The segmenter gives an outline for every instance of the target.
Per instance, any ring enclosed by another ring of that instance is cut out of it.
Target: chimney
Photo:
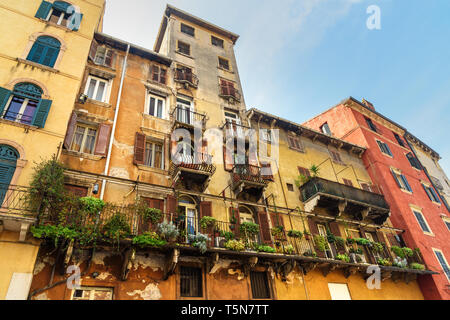
[[[375,109],[372,103],[364,99],[362,99],[362,103],[369,108],[374,111],[375,111]]]

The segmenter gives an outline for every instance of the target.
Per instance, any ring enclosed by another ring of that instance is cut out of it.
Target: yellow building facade
[[[1,0],[0,5],[0,31],[2,35],[0,42],[0,199],[0,299],[26,298],[27,296],[39,243],[27,236],[28,227],[35,222],[30,213],[17,210],[17,202],[26,191],[21,187],[29,185],[35,163],[50,158],[60,150],[73,104],[76,99],[84,70],[84,66],[92,40],[94,32],[101,30],[105,1],[101,0],[86,1],[78,0],[64,2],[58,1],[23,0],[19,1]]]

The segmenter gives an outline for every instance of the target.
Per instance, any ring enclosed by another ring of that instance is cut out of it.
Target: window
[[[287,187],[288,191],[293,192],[294,192],[294,188],[293,184],[287,183]]]
[[[302,144],[299,138],[290,136],[287,137],[288,141],[289,148],[300,152],[304,152],[304,149]]]
[[[394,135],[396,139],[400,146],[401,145],[403,147],[405,147],[405,145],[403,141],[399,135],[395,133],[394,134]]]
[[[202,268],[180,266],[180,297],[203,297],[202,278]]]
[[[166,84],[167,72],[167,70],[156,65],[154,65],[150,68],[151,72],[151,79],[156,82],[163,84]]]
[[[353,187],[353,185],[352,181],[347,179],[343,179],[344,184],[348,186]]]
[[[224,48],[224,40],[218,38],[214,36],[211,36],[211,41],[212,45],[222,48]]]
[[[155,117],[159,118],[164,119],[164,117],[165,99],[161,97],[154,95],[149,94],[149,99],[148,114]]]
[[[450,269],[446,259],[442,251],[435,249],[433,249],[434,252],[445,274],[448,280],[450,281]]]
[[[371,130],[375,132],[379,132],[377,130],[377,128],[371,119],[367,118],[365,118],[366,120],[366,122]]]
[[[113,289],[111,288],[100,288],[86,287],[82,287],[79,289],[74,289],[72,292],[72,300],[112,300],[113,298]]]
[[[324,123],[326,124],[323,124],[320,128],[323,133],[328,135],[332,135],[332,133],[328,124],[329,123]]]
[[[85,95],[90,99],[92,99],[101,102],[107,102],[107,95],[109,87],[108,85],[110,81],[100,78],[89,75],[87,84],[85,91]]]
[[[391,169],[394,179],[399,187],[403,190],[405,190],[409,192],[413,192],[408,182],[408,181],[404,175],[396,172],[392,169]]]
[[[371,185],[368,183],[360,183],[362,189],[366,191],[373,192],[372,189]]]
[[[67,192],[77,197],[86,197],[88,194],[88,188],[74,185],[65,184],[64,187]]]
[[[181,23],[181,32],[193,37],[195,37],[195,29],[192,27],[185,24]]]
[[[393,155],[388,145],[385,143],[378,140],[377,139],[377,143],[382,153],[383,153],[391,157],[393,157]]]
[[[250,274],[250,279],[253,299],[270,299],[271,297],[269,284],[267,274],[266,272],[259,272],[251,271]]]
[[[31,83],[19,83],[15,85],[13,91],[10,91],[4,88],[0,88],[0,118],[12,121],[19,122],[23,124],[32,125],[42,128],[44,127],[52,102],[51,100],[42,99],[43,91],[40,87]]]
[[[445,224],[449,231],[450,231],[450,218],[444,217],[442,217]]]
[[[150,167],[161,169],[165,168],[164,167],[163,156],[163,145],[162,143],[150,142],[146,142],[145,147],[145,160],[144,165]]]
[[[424,189],[430,200],[436,203],[438,203],[440,204],[441,202],[436,192],[433,188],[422,183],[422,185]]]
[[[191,84],[195,85],[194,81],[194,77],[192,69],[188,67],[182,66],[177,66],[175,76],[175,80],[182,81],[186,81]]]
[[[428,233],[430,234],[432,233],[422,213],[418,211],[413,209],[413,212],[421,228],[424,233]]]
[[[75,131],[70,149],[72,151],[88,154],[93,154],[94,152],[95,145],[97,133],[97,129],[95,128],[79,124],[78,124]]]
[[[178,52],[186,55],[190,56],[190,45],[180,41],[178,41]]]
[[[329,150],[329,152],[333,161],[337,163],[338,163],[342,164],[343,162],[339,153],[335,151],[331,150]]]
[[[421,165],[419,161],[412,153],[407,153],[406,156],[410,163],[412,167],[417,168],[415,169],[422,170]]]
[[[301,175],[305,177],[311,177],[311,175],[310,170],[303,167],[298,167],[299,173]]]
[[[228,60],[224,58],[219,57],[218,60],[219,58],[219,67],[226,70],[230,70],[229,60]]]
[[[177,98],[177,99],[176,120],[183,123],[188,124],[193,124],[194,120],[193,118],[194,114],[193,115],[194,109],[193,102],[186,99]]]
[[[263,129],[261,130],[260,131],[260,136],[263,141],[268,142],[270,143],[272,140],[272,134],[270,129]]]
[[[52,37],[48,36],[39,36],[33,45],[27,57],[27,60],[46,66],[53,68],[56,62],[60,52],[61,47],[61,43],[56,39]]]
[[[43,0],[35,16],[36,17],[53,23],[58,25],[65,26],[74,31],[76,31],[79,29],[83,14],[79,13],[79,8],[72,5],[68,3],[61,1],[54,1],[53,3]]]
[[[347,284],[329,283],[328,282],[328,286],[332,300],[352,300],[349,291]]]
[[[220,81],[220,94],[225,97],[232,97],[236,99],[236,100],[240,100],[240,96],[238,91],[236,90],[233,82],[222,79]]]

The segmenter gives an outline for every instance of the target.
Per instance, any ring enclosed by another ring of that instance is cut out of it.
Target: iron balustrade
[[[228,87],[223,87],[219,85],[219,96],[220,96],[227,99],[233,99],[239,102],[240,102],[242,97],[240,92],[236,88],[227,86]]]
[[[211,175],[215,173],[216,169],[215,165],[212,162],[212,155],[207,154],[203,153],[195,153],[192,155],[178,154],[174,155],[176,162],[172,161],[171,165],[171,169],[170,171],[172,176],[177,175],[177,168],[183,168],[198,171],[205,172]]]
[[[29,201],[30,188],[21,186],[0,184],[0,214],[15,215],[19,215],[29,217],[36,217],[38,209],[34,208]]]
[[[267,182],[263,177],[261,174],[261,169],[259,166],[247,164],[237,164],[233,166],[232,175],[234,184],[236,184],[242,182],[248,182],[262,184],[267,184]]]
[[[322,194],[334,196],[344,199],[350,200],[384,209],[389,210],[389,206],[386,201],[383,195],[360,189],[332,181],[316,177],[314,177],[300,187],[303,202],[306,202],[317,194]]]
[[[171,118],[172,118],[174,122],[184,124],[184,125],[195,126],[204,127],[206,123],[206,115],[202,113],[195,112],[191,110],[188,108],[183,108],[178,106],[173,109],[173,110],[171,114]]]

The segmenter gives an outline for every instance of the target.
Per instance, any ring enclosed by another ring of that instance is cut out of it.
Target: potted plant
[[[192,245],[193,246],[199,248],[200,251],[203,255],[207,250],[207,242],[210,241],[210,238],[206,235],[199,233],[195,235],[189,235],[189,241]]]
[[[245,243],[241,240],[230,240],[226,242],[225,247],[230,250],[237,251],[241,251],[245,250]]]
[[[203,231],[211,231],[208,233],[212,233],[216,223],[216,219],[213,217],[209,216],[205,216],[200,219],[200,225]]]
[[[174,243],[179,235],[179,231],[177,227],[171,222],[170,223],[166,222],[161,222],[163,223],[158,224],[158,231],[162,239]]]
[[[303,235],[304,234],[300,231],[295,230],[292,230],[288,231],[288,236],[292,238],[294,238],[301,239]]]
[[[283,251],[286,254],[293,254],[294,252],[294,247],[290,244],[286,246],[284,246]]]

